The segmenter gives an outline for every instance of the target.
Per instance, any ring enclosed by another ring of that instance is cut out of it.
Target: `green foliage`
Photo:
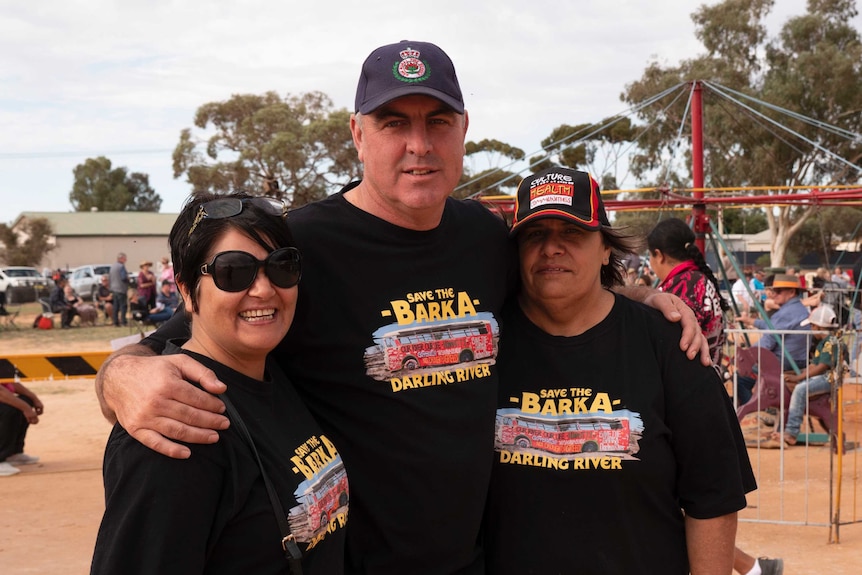
[[[94,209],[101,211],[144,211],[159,212],[162,200],[149,184],[148,175],[136,172],[129,174],[127,168],[123,167],[112,168],[112,163],[108,158],[101,156],[96,158],[89,158],[82,164],[77,165],[73,170],[74,182],[69,198],[72,206],[77,211],[90,211]]]
[[[554,129],[549,136],[542,141],[542,146],[546,154],[548,165],[559,165],[589,171],[600,181],[619,181],[619,175],[616,171],[625,150],[637,136],[635,128],[628,117],[603,119],[599,124],[583,124],[572,126],[563,124]]]
[[[44,218],[33,218],[22,223],[20,231],[16,234],[9,225],[0,223],[0,241],[5,247],[0,250],[0,260],[4,261],[6,265],[15,266],[26,266],[37,267],[45,255],[56,247],[50,242],[53,232],[50,222]],[[26,238],[22,243],[21,237]]]
[[[755,234],[763,231],[768,228],[768,223],[765,214],[762,209],[752,208],[746,208],[742,209],[725,209],[722,214],[724,234]],[[717,221],[717,214],[713,211],[713,221]]]
[[[521,179],[518,174],[505,169],[502,165],[525,159],[525,152],[521,149],[500,141],[492,139],[485,139],[479,142],[468,141],[465,145],[465,163],[463,176],[453,195],[454,197],[463,198],[478,195],[493,195],[514,193]],[[480,170],[475,166],[483,160],[486,167]]]
[[[697,35],[707,53],[667,68],[651,62],[641,78],[627,86],[622,98],[630,104],[640,103],[676,85],[690,89],[694,80],[713,82],[822,123],[815,125],[747,100],[745,104],[791,131],[784,131],[705,86],[703,93],[705,185],[718,187],[844,184],[858,182],[858,166],[862,157],[862,142],[846,133],[862,133],[862,45],[859,34],[849,21],[857,14],[853,0],[809,0],[807,14],[787,20],[777,39],[768,39],[763,21],[773,6],[773,0],[727,0],[711,6],[702,5],[693,15]],[[639,111],[639,120],[653,127],[637,140],[640,148],[630,164],[634,176],[647,180],[668,169],[667,179],[690,181],[691,155],[689,151],[674,164],[667,160],[678,156],[680,125],[684,126],[683,139],[691,141],[686,121],[688,100],[672,93],[660,101]],[[812,214],[815,208],[801,209],[784,206],[763,212],[774,237],[771,265],[782,266],[792,237]],[[840,127],[844,132],[821,129],[824,124]],[[822,152],[825,148],[846,161],[841,162]]]
[[[181,131],[180,139],[173,153],[173,170],[175,179],[184,175],[195,190],[225,193],[241,189],[257,195],[264,194],[281,198],[291,206],[297,207],[318,199],[359,176],[360,166],[352,141],[349,126],[350,113],[345,109],[334,109],[331,101],[324,93],[312,92],[283,98],[271,91],[261,95],[240,94],[223,101],[204,104],[197,111],[193,124],[201,131],[196,135],[189,127]]]

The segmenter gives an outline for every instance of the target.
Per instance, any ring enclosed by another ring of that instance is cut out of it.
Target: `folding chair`
[[[13,329],[17,330],[21,328],[14,322],[20,313],[20,307],[13,310],[4,307],[0,309],[0,326],[4,329]]]
[[[141,335],[146,335],[145,334],[158,326],[149,319],[149,309],[146,304],[147,303],[142,304],[137,301],[129,300],[129,309],[132,320],[130,323],[132,330],[137,329]]]

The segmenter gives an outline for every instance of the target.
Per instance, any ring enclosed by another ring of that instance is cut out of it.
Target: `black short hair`
[[[187,309],[191,303],[191,311],[198,311],[197,289],[201,278],[200,267],[213,256],[212,247],[220,237],[230,229],[234,229],[246,235],[270,252],[283,247],[296,247],[285,218],[271,214],[250,202],[243,202],[243,210],[235,216],[217,219],[209,218],[201,219],[190,235],[201,206],[209,201],[225,198],[236,198],[242,200],[255,197],[246,192],[236,192],[228,194],[215,194],[207,192],[196,192],[188,198],[169,235],[169,241],[176,282],[184,284],[188,290],[191,301],[186,303]]]

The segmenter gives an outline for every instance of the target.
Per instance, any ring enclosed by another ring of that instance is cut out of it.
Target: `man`
[[[107,274],[101,276],[96,295],[96,300],[98,308],[104,312],[105,319],[106,323],[113,320],[113,293],[110,289],[110,276]]]
[[[148,320],[156,326],[170,319],[179,304],[179,298],[178,294],[173,288],[173,284],[171,280],[166,280],[161,283],[159,293],[156,299],[156,305],[149,310]]]
[[[807,366],[809,326],[801,327],[800,323],[809,316],[808,309],[802,304],[798,296],[800,290],[798,277],[785,274],[776,274],[768,291],[769,298],[779,307],[770,318],[770,325],[761,319],[755,319],[744,313],[738,319],[747,329],[753,328],[762,330],[771,329],[778,331],[796,331],[800,333],[780,334],[764,334],[755,345],[773,352],[782,362],[784,372],[795,372],[794,365],[802,370]],[[738,385],[737,389],[739,406],[745,404],[750,398],[755,381],[750,377],[737,376]]]
[[[585,172],[553,167],[528,177],[519,185],[512,233],[517,242],[521,268],[521,294],[502,311],[504,330],[498,361],[500,383],[495,434],[496,457],[489,499],[488,535],[488,573],[494,575],[533,573],[609,573],[726,574],[731,572],[737,511],[746,505],[745,493],[756,487],[735,412],[715,370],[687,360],[673,344],[677,327],[662,320],[653,310],[614,294],[609,288],[622,282],[620,258],[636,239],[610,227],[595,180]]]
[[[128,321],[126,316],[128,304],[128,290],[129,288],[128,275],[125,265],[127,259],[126,254],[121,252],[117,255],[117,259],[115,263],[111,265],[109,274],[110,282],[110,287],[113,297],[113,325],[116,327],[128,325]]]
[[[363,64],[350,125],[355,147],[364,166],[363,181],[349,184],[339,194],[290,212],[289,225],[305,262],[294,324],[282,344],[273,352],[342,456],[351,486],[346,568],[349,573],[484,573],[479,534],[491,469],[490,450],[496,385],[497,319],[514,270],[505,224],[476,202],[449,198],[461,176],[468,117],[452,62],[442,50],[430,43],[404,41],[376,49]],[[104,412],[143,443],[171,457],[188,457],[188,449],[164,437],[200,443],[216,442],[218,430],[228,426],[220,401],[182,382],[181,378],[199,382],[208,391],[220,393],[224,388],[207,369],[182,357],[137,358],[154,353],[142,345],[110,358],[97,377]],[[689,324],[681,346],[694,358],[703,344],[698,329]],[[158,413],[146,413],[144,394],[163,407]],[[671,298],[675,312],[694,318],[678,298]],[[156,332],[157,339],[178,324],[178,317]],[[147,385],[132,385],[142,369],[148,373]]]

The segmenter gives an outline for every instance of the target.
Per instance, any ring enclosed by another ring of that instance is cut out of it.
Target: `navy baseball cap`
[[[516,198],[515,213],[510,235],[514,236],[521,225],[527,222],[548,218],[555,218],[568,220],[589,231],[598,231],[603,226],[610,226],[600,193],[600,187],[596,181],[589,173],[561,167],[553,167],[536,173],[523,179],[519,185]]]
[[[442,49],[431,43],[405,40],[400,42],[380,47],[373,51],[364,62],[358,84],[355,101],[355,111],[364,114],[372,112],[382,105],[402,96],[419,94],[433,97],[452,107],[459,114],[464,114],[464,104],[462,94],[452,61]]]

